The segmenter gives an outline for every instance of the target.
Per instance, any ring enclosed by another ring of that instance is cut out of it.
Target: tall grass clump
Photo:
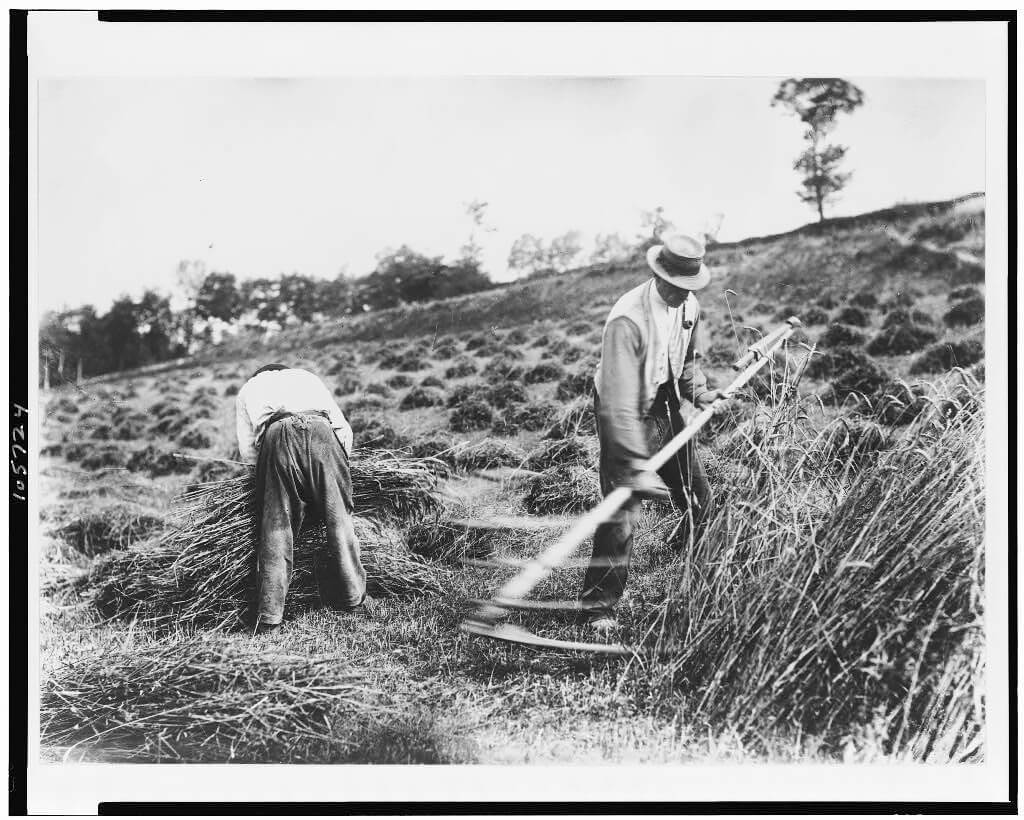
[[[958,412],[927,411],[887,450],[868,440],[869,458],[857,457],[858,446],[828,428],[795,459],[780,459],[770,452],[754,464],[755,479],[715,515],[704,538],[685,553],[651,633],[663,684],[681,693],[686,721],[729,724],[756,746],[759,738],[782,733],[812,739],[834,753],[863,746],[894,757],[936,762],[980,760],[983,756],[984,703],[979,689],[983,662],[983,416],[980,391],[959,387],[952,396]],[[770,446],[801,450],[800,438]]]

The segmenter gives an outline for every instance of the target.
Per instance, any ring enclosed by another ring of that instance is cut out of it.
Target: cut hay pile
[[[529,513],[538,515],[557,514],[582,513],[597,505],[601,499],[599,483],[597,474],[593,469],[571,464],[563,464],[547,469],[530,482],[528,491],[523,500],[524,506]]]
[[[279,654],[255,647],[232,648],[225,642],[211,642],[209,636],[197,636],[184,642],[140,648],[131,647],[86,655],[60,668],[43,686],[39,711],[43,744],[99,753],[106,759],[206,762],[302,762],[313,748],[328,756],[345,752],[344,739],[353,721],[379,710],[380,695],[338,657]]]
[[[798,466],[782,468],[770,458],[755,466],[754,480],[713,517],[705,537],[683,559],[651,634],[658,661],[652,671],[681,698],[680,709],[688,721],[729,726],[753,746],[779,730],[813,740],[817,748],[836,754],[867,748],[898,758],[940,762],[983,760],[984,556],[983,412],[979,393],[964,398],[960,387],[959,411],[949,416],[927,412],[889,449],[873,453],[859,469],[839,476],[829,467],[810,477]],[[863,439],[875,444],[883,432],[872,428]]]
[[[120,502],[116,502],[95,507],[67,519],[56,528],[56,535],[78,552],[87,556],[93,556],[113,550],[124,549],[134,543],[147,539],[167,526],[167,521],[165,517],[138,505]]]
[[[573,436],[568,438],[542,441],[536,448],[529,452],[525,464],[525,468],[536,471],[542,471],[551,467],[563,464],[587,465],[596,463],[598,445],[595,437],[587,436]]]
[[[507,442],[492,438],[486,438],[478,441],[464,443],[451,447],[448,452],[442,454],[442,458],[458,470],[483,470],[504,467],[520,467],[526,458],[526,454],[522,449]]]
[[[160,539],[111,555],[97,563],[81,584],[92,588],[91,598],[98,610],[108,617],[137,616],[155,625],[238,625],[253,597],[253,571],[258,539],[253,510],[253,479],[250,475],[199,486],[182,496],[175,517],[176,527]],[[438,478],[426,461],[373,454],[352,461],[353,494],[357,511],[382,520],[375,522],[358,514],[353,518],[371,595],[415,595],[441,592],[447,585],[442,573],[409,552],[391,521],[396,518],[416,519],[438,512],[441,500],[433,492]],[[326,542],[323,524],[310,519],[295,545],[295,567],[287,601],[290,610],[299,611],[320,603],[313,566]]]

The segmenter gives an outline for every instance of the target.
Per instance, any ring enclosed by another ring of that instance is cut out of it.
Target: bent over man
[[[613,519],[601,525],[595,533],[592,558],[584,579],[581,607],[594,630],[605,633],[617,627],[613,612],[626,586],[636,520],[642,499],[671,499],[685,517],[673,544],[682,545],[699,536],[712,504],[712,491],[692,440],[656,473],[643,471],[639,465],[677,434],[699,410],[721,396],[718,390],[710,390],[695,357],[693,340],[699,326],[699,306],[694,293],[709,283],[711,274],[703,262],[704,246],[699,240],[675,234],[649,250],[646,257],[653,276],[621,297],[612,309],[604,327],[601,357],[595,378],[595,407],[600,447],[600,483],[604,496],[619,486],[629,486],[635,494]]]
[[[260,534],[257,558],[256,631],[269,631],[280,625],[293,566],[293,546],[307,511],[311,509],[326,525],[327,545],[315,561],[316,578],[322,602],[333,609],[364,612],[366,576],[352,522],[352,491],[349,463],[353,438],[351,428],[324,383],[311,372],[278,364],[261,366],[239,391],[236,401],[237,438],[241,460],[256,464],[256,496]]]

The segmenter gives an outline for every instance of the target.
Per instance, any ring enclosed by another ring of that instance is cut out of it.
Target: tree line
[[[375,271],[357,279],[341,274],[333,279],[322,279],[295,273],[241,280],[229,272],[206,272],[202,262],[184,261],[178,265],[175,290],[180,304],[172,307],[172,297],[150,288],[138,300],[123,294],[102,314],[92,305],[43,314],[40,329],[41,382],[55,383],[152,364],[184,356],[210,343],[225,329],[271,331],[302,323],[318,321],[430,299],[444,298],[487,289],[495,286],[474,258],[462,258],[451,264],[403,246],[380,256]]]
[[[293,273],[271,278],[240,279],[230,272],[207,272],[202,262],[186,260],[178,264],[174,299],[152,288],[137,299],[122,294],[104,314],[91,305],[43,314],[40,331],[41,383],[50,384],[153,364],[184,356],[215,341],[224,331],[274,331],[290,326],[482,291],[497,286],[481,268],[482,247],[477,242],[478,233],[491,230],[482,221],[486,203],[474,202],[467,206],[475,227],[456,262],[422,254],[405,245],[379,254],[374,272],[358,278],[342,274],[329,280]],[[509,269],[527,277],[561,273],[586,263],[618,263],[646,247],[671,226],[661,206],[642,214],[640,232],[632,242],[616,234],[597,234],[591,254],[583,256],[582,233],[573,230],[547,241],[528,233],[514,241],[508,259]]]

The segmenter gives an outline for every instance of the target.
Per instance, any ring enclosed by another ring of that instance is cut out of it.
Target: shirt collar
[[[672,308],[659,294],[656,283],[652,281],[651,294],[651,301],[652,307],[658,310],[667,311],[677,310],[679,308]]]

